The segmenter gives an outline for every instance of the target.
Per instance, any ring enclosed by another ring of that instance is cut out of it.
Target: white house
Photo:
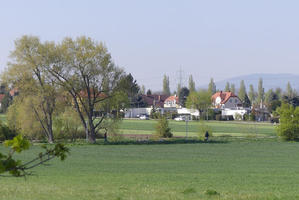
[[[179,102],[179,98],[175,95],[176,96],[169,96],[164,102],[164,108],[180,108]]]
[[[238,96],[231,92],[223,92],[222,91],[215,93],[212,97],[212,103],[214,107],[215,108],[222,109],[233,108],[242,107],[242,103]]]
[[[185,116],[187,115],[192,117],[193,116],[197,118],[199,118],[200,114],[198,110],[194,109],[182,108],[178,108],[177,110],[177,114],[180,115],[185,115]]]
[[[142,115],[147,115],[149,116],[151,112],[152,108],[128,108],[130,109],[125,109],[125,116],[123,117],[128,118],[136,118]]]
[[[247,108],[235,107],[237,108],[227,108],[222,110],[221,113],[222,116],[234,116],[232,117],[236,120],[240,120],[243,119],[243,118],[245,114],[249,114],[250,113],[250,109],[249,108],[245,109]],[[239,115],[242,118],[238,118]]]

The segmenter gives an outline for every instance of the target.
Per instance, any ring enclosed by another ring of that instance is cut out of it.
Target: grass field
[[[214,136],[236,136],[240,137],[255,136],[261,137],[274,136],[276,135],[275,128],[272,124],[268,123],[239,122],[229,122],[213,121],[203,122],[212,128]],[[158,123],[154,120],[123,120],[120,126],[120,131],[125,134],[152,134],[155,130],[155,124]],[[175,136],[186,136],[186,122],[179,122],[171,120],[169,124]],[[199,127],[201,123],[196,121],[188,122],[188,136],[196,136],[198,132]]]
[[[85,200],[106,199],[110,200],[121,199],[231,199],[261,200],[284,199],[299,199],[299,156],[298,152],[299,143],[293,142],[280,142],[273,139],[230,139],[230,141],[215,143],[181,144],[146,145],[71,145],[71,155],[65,162],[53,161],[50,166],[36,168],[36,176],[32,176],[27,179],[0,177],[0,199],[7,200],[31,200],[35,199],[42,200]],[[28,160],[40,150],[40,146],[33,146],[32,150],[20,157],[24,160]],[[211,196],[204,194],[207,189],[218,191],[219,195]]]

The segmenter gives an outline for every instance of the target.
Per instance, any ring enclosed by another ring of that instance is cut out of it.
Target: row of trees
[[[71,112],[70,117],[77,115],[79,121],[84,129],[86,139],[93,144],[96,140],[96,135],[101,130],[107,130],[107,123],[113,119],[109,115],[115,110],[119,110],[127,105],[131,96],[132,90],[140,90],[130,74],[128,75],[120,68],[113,63],[111,56],[104,44],[94,41],[90,38],[84,37],[80,37],[76,39],[68,38],[63,39],[61,43],[49,42],[41,42],[38,37],[30,36],[25,36],[15,41],[15,48],[11,54],[11,60],[6,71],[2,74],[2,79],[10,88],[18,88],[19,94],[13,101],[12,105],[8,108],[8,115],[10,127],[21,131],[25,134],[34,130],[41,131],[50,143],[54,143],[53,124],[54,118],[66,112]]]
[[[227,82],[224,89],[225,92],[231,92],[237,94],[242,102],[244,107],[256,106],[266,106],[270,112],[274,111],[278,106],[280,106],[282,101],[285,101],[292,104],[292,105],[296,105],[298,100],[296,90],[292,88],[290,83],[288,83],[285,92],[280,88],[276,88],[275,90],[271,89],[266,92],[263,86],[263,80],[259,79],[257,91],[255,91],[254,87],[251,83],[249,86],[249,90],[247,93],[245,81],[241,79],[239,88],[237,91],[235,84],[231,84]],[[175,92],[179,97],[181,105],[185,106],[185,102],[188,95],[196,91],[195,87],[195,83],[191,74],[189,77],[189,87],[183,87],[179,86],[179,91]],[[169,76],[164,75],[163,82],[163,94],[167,95],[171,95],[169,84]],[[206,91],[211,95],[217,92],[216,85],[212,77]],[[196,94],[193,94],[192,100]]]

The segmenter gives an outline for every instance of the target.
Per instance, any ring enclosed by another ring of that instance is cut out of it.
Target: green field
[[[50,166],[36,168],[36,176],[25,178],[0,177],[0,199],[7,200],[31,200],[35,199],[42,200],[59,200],[132,199],[241,199],[255,200],[266,199],[299,199],[299,156],[298,152],[299,143],[293,142],[280,142],[273,139],[261,139],[257,140],[243,139],[231,139],[229,141],[214,143],[182,144],[140,145],[71,145],[71,155],[65,162],[53,161]],[[40,150],[40,146],[34,146],[30,151],[22,156],[22,160],[27,160]],[[204,193],[209,189],[217,191],[220,195],[209,196]]]
[[[268,123],[246,122],[229,122],[213,121],[203,122],[212,128],[214,136],[232,136],[245,137],[250,136],[265,137],[274,136],[276,135],[275,128],[272,124]],[[128,134],[151,134],[155,132],[155,124],[158,122],[155,120],[123,120],[119,128],[121,133]],[[178,122],[171,120],[169,124],[175,136],[186,136],[186,122]],[[196,136],[198,132],[201,123],[196,121],[188,122],[188,136]]]

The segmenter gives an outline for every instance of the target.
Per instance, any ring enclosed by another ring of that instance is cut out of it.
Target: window
[[[229,102],[232,103],[232,99],[230,99]]]

